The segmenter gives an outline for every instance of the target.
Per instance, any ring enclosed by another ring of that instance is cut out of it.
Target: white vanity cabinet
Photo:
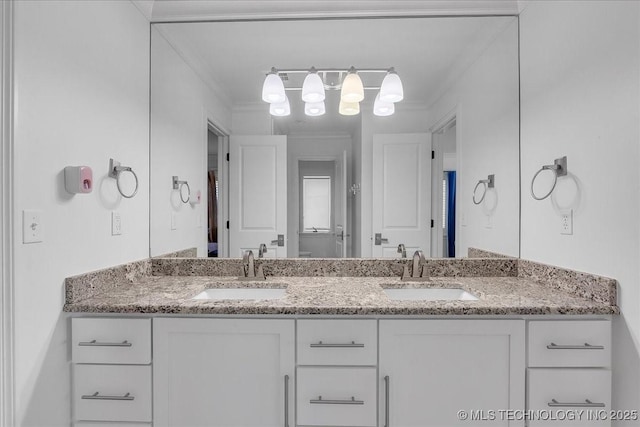
[[[172,426],[176,427],[207,426],[280,427],[293,424],[294,396],[293,392],[295,361],[295,320],[264,319],[155,318],[153,326],[154,427]]]
[[[504,420],[497,412],[492,420],[490,410],[523,410],[525,403],[525,320],[380,320],[379,325],[379,390],[380,426],[391,427],[443,427],[476,425],[489,426],[524,426],[524,422]],[[459,417],[458,411],[465,411],[469,418]]]

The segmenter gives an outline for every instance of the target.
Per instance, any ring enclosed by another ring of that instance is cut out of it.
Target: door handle
[[[285,238],[284,234],[278,234],[276,240],[272,240],[271,243],[271,245],[276,245],[280,247],[284,247],[285,245],[284,236]]]
[[[376,233],[375,236],[375,240],[374,244],[376,245],[380,245],[383,243],[389,243],[389,242],[388,238],[383,238],[381,233]]]

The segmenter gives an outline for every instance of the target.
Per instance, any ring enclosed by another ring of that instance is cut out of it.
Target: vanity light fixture
[[[379,116],[389,116],[395,113],[395,107],[394,103],[390,102],[386,102],[381,100],[381,94],[379,93],[376,97],[374,104],[374,110],[373,108],[374,115]]]
[[[291,112],[290,107],[289,99],[285,95],[285,101],[281,103],[270,103],[270,114],[278,117],[289,116]]]
[[[302,100],[306,103],[317,103],[321,102],[325,100],[325,91],[324,84],[322,79],[315,68],[312,66],[304,80],[302,87]]]
[[[290,115],[290,103],[285,91],[301,91],[301,97],[305,104],[305,114],[309,116],[320,116],[325,114],[325,91],[340,91],[340,100],[338,110],[341,115],[356,115],[360,113],[360,102],[364,100],[366,90],[374,90],[379,91],[375,99],[374,108],[374,114],[378,116],[389,116],[395,113],[394,103],[403,99],[403,88],[402,83],[394,68],[356,70],[353,65],[348,69],[317,69],[313,66],[309,69],[299,69],[279,70],[274,67],[268,72],[263,84],[262,99],[270,104],[270,115],[280,117]],[[359,74],[382,74],[386,74],[380,86],[364,86]],[[298,87],[294,82],[299,81],[290,75],[305,74],[304,82]]]
[[[403,86],[401,81],[398,75],[392,66],[388,71],[381,85],[379,96],[380,100],[384,102],[396,103],[403,99]]]
[[[281,103],[285,102],[286,98],[285,90],[283,82],[278,73],[277,69],[273,66],[270,71],[267,75],[263,84],[262,95],[262,100],[269,103]]]
[[[305,114],[308,116],[319,116],[324,115],[326,111],[325,109],[325,105],[323,101],[319,101],[321,102],[313,102],[315,103],[309,102],[305,103]]]
[[[361,102],[364,98],[364,87],[362,81],[355,68],[352,66],[349,70],[347,75],[344,80],[342,86],[340,99],[344,102],[349,103],[354,103]]]

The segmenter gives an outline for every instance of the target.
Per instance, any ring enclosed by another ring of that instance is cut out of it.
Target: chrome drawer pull
[[[126,394],[122,396],[104,395],[99,395],[99,392],[95,392],[94,394],[90,395],[84,395],[81,397],[82,399],[95,400],[108,400],[129,401],[133,401],[135,396],[131,396],[130,393],[126,393]]]
[[[390,395],[390,379],[389,375],[384,377],[385,387],[385,422],[384,427],[390,427],[390,417],[389,413],[390,407],[389,403]]]
[[[359,400],[355,400],[355,397],[351,397],[351,399],[349,400],[323,400],[321,395],[320,397],[319,395],[318,399],[313,400],[315,399],[310,400],[310,404],[332,404],[355,405],[363,405],[365,401]]]
[[[289,411],[289,375],[285,375],[284,378],[284,427],[289,427],[289,417],[288,419]]]
[[[575,403],[567,403],[559,402],[555,399],[552,399],[548,404],[549,407],[603,407],[607,406],[603,403],[599,403],[591,402],[588,398],[587,400],[586,398],[584,403],[579,402]]]
[[[355,340],[350,343],[344,343],[342,344],[338,343],[334,344],[328,343],[324,343],[321,341],[317,342],[319,343],[311,343],[310,346],[312,348],[364,348],[364,344],[360,343],[355,343]]]
[[[599,345],[593,345],[586,343],[583,345],[558,345],[553,342],[547,345],[547,349],[556,350],[565,350],[569,349],[586,350],[603,350],[605,346]]]
[[[93,340],[89,342],[79,342],[78,345],[81,346],[93,346],[114,347],[131,347],[133,343],[131,343],[126,340],[122,342],[98,342],[95,340]]]

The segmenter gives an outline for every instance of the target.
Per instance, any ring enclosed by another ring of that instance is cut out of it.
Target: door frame
[[[342,156],[320,155],[301,155],[293,158],[293,171],[292,175],[293,179],[293,190],[290,194],[295,194],[294,198],[295,216],[293,220],[290,218],[287,220],[293,224],[296,232],[296,238],[293,239],[295,245],[291,245],[292,239],[289,240],[290,245],[288,249],[287,257],[299,257],[300,227],[300,184],[299,161],[334,161],[334,167],[342,160]],[[335,235],[335,212],[333,212],[334,216],[334,220],[330,234]],[[346,181],[347,177],[343,177],[344,185],[347,185]],[[292,203],[288,199],[287,204]],[[335,206],[331,208],[335,210]],[[293,207],[290,211],[293,212]],[[335,194],[331,196],[335,197]]]
[[[433,257],[442,257],[444,230],[442,224],[442,210],[443,198],[441,185],[444,170],[443,165],[444,154],[438,137],[454,124],[458,127],[459,109],[458,105],[434,123],[429,129],[432,139],[432,149],[434,153],[432,161],[432,178],[431,211],[434,224],[431,235],[431,252]],[[459,167],[459,133],[456,131],[456,162]],[[458,227],[458,215],[456,212],[456,230]]]
[[[0,120],[0,127],[2,133],[0,151],[0,225],[0,305],[1,309],[0,318],[0,383],[0,426],[7,427],[15,425],[14,361],[14,280],[13,185],[14,157],[13,88],[14,73],[13,65],[14,2],[5,2],[0,3],[0,19],[2,23],[2,31],[0,35],[2,39],[2,83],[0,87],[2,102]]]
[[[218,173],[217,180],[221,195],[218,201],[218,257],[225,258],[229,258],[229,229],[225,226],[229,218],[229,163],[226,156],[229,152],[229,140],[230,132],[213,119],[213,114],[207,112],[206,116],[205,147],[204,164],[205,176],[208,176],[208,132],[214,133],[218,138]],[[208,203],[206,203],[207,221],[204,223],[208,224]],[[204,188],[208,188],[208,178],[206,178],[207,184]]]

